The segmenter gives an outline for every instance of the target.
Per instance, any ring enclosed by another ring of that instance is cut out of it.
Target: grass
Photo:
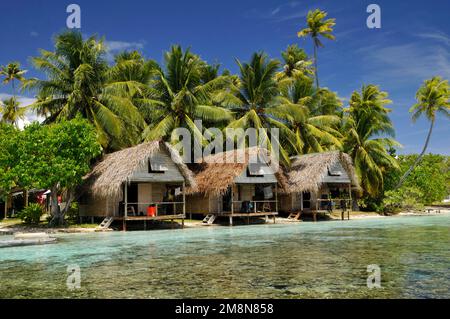
[[[99,226],[99,224],[97,223],[91,224],[86,223],[82,224],[69,224],[68,228],[74,229],[81,228],[95,228]]]
[[[350,214],[350,218],[354,217],[365,216],[381,216],[379,213],[370,211],[364,212],[366,211],[352,211]],[[334,218],[341,218],[341,211],[332,211],[334,212],[330,215]],[[345,213],[345,218],[347,218],[347,213]]]
[[[7,228],[18,227],[26,229],[27,228],[46,228],[48,224],[47,220],[45,218],[41,219],[41,222],[37,225],[28,225],[23,223],[21,219],[17,218],[10,218],[6,219],[0,220],[0,228]],[[80,224],[72,223],[68,222],[68,228],[74,229],[83,228],[96,228],[99,224],[97,223],[91,224],[83,223],[85,224]]]
[[[4,219],[0,221],[0,228],[7,227],[15,226],[23,224],[22,223],[22,221],[20,219],[16,218],[7,218],[9,219]]]
[[[433,206],[436,206],[450,208],[450,202],[439,202],[437,203],[433,203],[432,207]]]

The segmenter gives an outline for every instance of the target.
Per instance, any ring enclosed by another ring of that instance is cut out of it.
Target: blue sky
[[[319,69],[321,84],[338,93],[346,102],[353,91],[365,84],[374,83],[389,93],[392,100],[392,116],[397,132],[397,138],[404,146],[400,153],[420,152],[428,129],[428,122],[421,120],[416,123],[411,122],[408,110],[414,103],[415,92],[425,79],[437,74],[450,80],[450,2],[446,0],[424,0],[394,1],[390,0],[304,1],[257,0],[197,1],[155,1],[133,0],[123,1],[45,0],[5,0],[0,3],[2,26],[0,30],[0,65],[17,60],[29,71],[28,76],[43,76],[34,71],[29,63],[29,58],[38,54],[38,48],[52,49],[52,36],[66,28],[66,6],[72,3],[80,4],[82,12],[82,33],[88,35],[97,34],[106,38],[112,54],[123,49],[139,49],[147,57],[162,61],[163,52],[173,44],[189,46],[209,62],[218,62],[231,71],[237,72],[235,58],[246,61],[254,51],[266,51],[271,57],[279,58],[280,52],[290,44],[297,43],[311,55],[312,51],[311,41],[296,38],[296,32],[305,26],[305,16],[309,9],[319,8],[328,11],[330,16],[336,18],[335,34],[338,41],[324,41],[325,48],[319,50]],[[439,119],[428,151],[450,155],[450,127],[448,119]],[[380,5],[382,12],[382,29],[368,29],[366,25],[366,7],[372,3]],[[0,97],[5,97],[12,92],[10,87],[0,86]],[[23,93],[23,103],[29,102],[33,95]]]

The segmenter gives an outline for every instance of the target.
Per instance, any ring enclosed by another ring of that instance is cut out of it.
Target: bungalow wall
[[[115,200],[102,198],[95,198],[88,194],[84,194],[81,200],[80,199],[79,212],[80,216],[92,216],[96,217],[119,216],[119,200]],[[138,183],[138,209],[137,213],[145,213],[149,204],[155,202],[162,202],[166,189],[166,184],[160,183]]]
[[[210,198],[209,196],[205,196],[204,194],[195,194],[193,195],[188,195],[186,198],[186,209],[187,213],[198,214],[202,214],[206,215],[209,214],[210,208],[209,204]]]
[[[114,216],[118,215],[118,211],[119,201],[115,201],[110,199],[108,200],[104,198],[95,198],[89,194],[85,194],[81,200],[79,206],[79,215],[82,217],[99,217]]]
[[[135,213],[145,213],[149,204],[155,202],[162,202],[166,189],[166,185],[178,185],[183,186],[184,178],[176,164],[172,160],[169,154],[163,151],[159,151],[152,155],[147,163],[135,171],[129,180],[133,183],[138,183],[138,211]],[[93,198],[89,193],[85,193],[80,200],[80,216],[92,216],[96,217],[119,216],[119,200],[106,199],[102,198]],[[152,173],[150,163],[157,164],[164,169],[161,171]]]
[[[283,212],[288,213],[298,211],[300,211],[302,206],[301,194],[299,193],[294,193],[290,194],[287,194],[289,195],[283,194],[279,195],[279,203],[280,211]],[[314,193],[310,193],[310,207],[313,208],[316,206],[317,198],[321,196],[322,192],[320,192],[318,197],[318,194]],[[310,211],[310,208],[306,208],[304,207],[303,211]]]
[[[223,196],[214,196],[212,195],[206,196],[203,194],[194,194],[186,197],[186,209],[187,213],[200,214],[206,215],[212,213],[223,213]],[[242,184],[233,186],[233,193],[234,201],[252,201],[255,195],[255,190],[256,188],[254,184]],[[237,208],[239,204],[235,204],[235,208]]]
[[[145,213],[149,204],[156,202],[162,202],[164,195],[166,191],[166,185],[158,183],[139,183],[138,186],[138,213]]]

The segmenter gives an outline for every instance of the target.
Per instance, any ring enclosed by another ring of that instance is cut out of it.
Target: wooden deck
[[[178,214],[176,215],[168,215],[152,216],[154,217],[148,216],[121,216],[113,217],[114,220],[118,221],[122,221],[122,225],[123,231],[127,231],[127,222],[134,221],[144,221],[145,225],[144,227],[146,228],[146,222],[149,221],[159,221],[170,220],[172,221],[176,219],[181,219],[182,221],[182,228],[184,228],[184,220],[187,216],[183,214]]]
[[[247,213],[239,213],[223,212],[225,213],[217,214],[219,216],[223,216],[230,217],[228,216],[237,217],[255,217],[272,216],[276,216],[279,214],[276,212],[265,212]]]
[[[232,227],[233,223],[233,218],[237,217],[238,218],[243,218],[247,220],[247,224],[250,224],[250,218],[263,217],[265,217],[267,223],[269,219],[269,217],[273,217],[273,223],[276,223],[276,216],[278,216],[278,212],[257,212],[251,213],[221,212],[223,213],[219,213],[213,214],[219,217],[228,217],[229,219],[229,223]]]
[[[114,220],[122,221],[126,220],[127,221],[154,221],[167,220],[180,219],[184,219],[187,217],[183,214],[178,214],[176,215],[168,215],[152,216],[154,217],[148,216],[133,216],[123,217],[125,216],[118,217],[114,217],[113,216]]]

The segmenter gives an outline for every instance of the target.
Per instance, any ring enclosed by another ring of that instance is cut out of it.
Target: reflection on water
[[[209,227],[196,229],[97,234],[82,234],[60,235],[60,243],[54,245],[6,248],[0,250],[0,298],[7,298],[368,298],[450,298],[450,255],[448,247],[450,236],[450,215],[423,217],[399,217],[341,222],[306,223],[285,225],[265,225],[234,227]],[[67,266],[75,263],[81,267],[81,290],[69,291],[66,286]],[[367,265],[378,264],[382,272],[382,289],[368,289],[366,284],[367,276]]]

